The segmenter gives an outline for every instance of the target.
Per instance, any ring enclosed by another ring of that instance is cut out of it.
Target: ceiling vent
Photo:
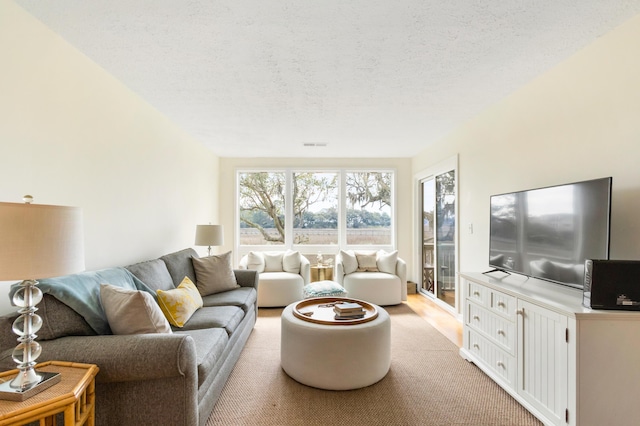
[[[308,147],[326,147],[327,145],[327,143],[304,143],[303,146]]]

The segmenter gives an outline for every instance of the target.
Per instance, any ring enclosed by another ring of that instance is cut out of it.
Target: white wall
[[[412,197],[411,186],[411,159],[368,159],[346,158],[281,158],[277,159],[251,158],[222,158],[220,166],[220,182],[224,182],[220,189],[220,206],[230,206],[221,208],[220,218],[225,228],[225,250],[232,250],[235,244],[233,231],[236,224],[235,213],[236,209],[235,174],[238,169],[281,168],[315,168],[319,169],[340,168],[383,168],[394,169],[396,173],[397,232],[397,246],[400,257],[407,261],[409,270],[412,258],[411,253],[411,209],[405,206],[410,206]],[[414,279],[410,275],[407,279]]]
[[[81,206],[84,214],[86,269],[125,265],[152,258],[193,245],[196,224],[218,221],[218,171],[219,159],[99,67],[10,1],[0,0],[0,182],[0,201],[21,203],[23,194],[33,194],[36,203]],[[8,311],[7,282],[0,285],[0,314]]]
[[[412,172],[416,173],[454,154],[459,153],[459,186],[461,271],[488,270],[488,242],[489,196],[493,194],[608,176],[613,176],[611,258],[640,260],[640,113],[640,16],[637,16],[470,121],[443,140],[427,148],[413,159]],[[468,232],[468,223],[473,223],[474,234]]]

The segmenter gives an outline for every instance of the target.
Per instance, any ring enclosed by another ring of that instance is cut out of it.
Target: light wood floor
[[[408,294],[407,301],[407,305],[415,312],[460,348],[462,345],[462,323],[456,319],[453,315],[439,306],[427,297],[420,294]]]

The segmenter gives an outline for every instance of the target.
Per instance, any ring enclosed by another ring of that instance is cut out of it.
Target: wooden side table
[[[329,266],[312,265],[310,270],[311,274],[310,281],[313,282],[322,281],[326,280],[331,281],[333,280],[333,267]]]
[[[20,425],[39,420],[41,425],[56,425],[55,416],[59,413],[64,413],[64,426],[95,426],[95,377],[100,369],[96,365],[56,361],[50,361],[36,365],[36,370],[44,372],[57,372],[61,374],[60,382],[22,402],[6,401],[0,401],[0,426],[9,425]],[[0,373],[0,380],[5,381],[10,380],[16,375],[17,369],[6,372]]]

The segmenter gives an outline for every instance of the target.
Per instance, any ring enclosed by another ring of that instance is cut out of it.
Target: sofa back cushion
[[[196,283],[196,276],[192,262],[192,258],[197,258],[199,257],[196,251],[191,248],[190,248],[162,256],[160,259],[164,261],[173,281],[174,287],[176,287],[181,283],[185,276],[189,278],[192,282]]]
[[[37,305],[38,309],[38,314],[42,317],[43,321],[42,327],[38,333],[38,339],[43,340],[50,340],[66,336],[87,336],[96,335],[96,333],[81,315],[64,303],[60,301],[55,297],[44,293],[42,302]]]
[[[101,304],[100,297],[100,284],[110,284],[134,290],[145,290],[154,297],[156,293],[124,267],[116,267],[93,271],[88,271],[60,277],[47,278],[39,280],[39,287],[42,292],[53,296],[82,316],[85,320],[97,334],[111,334],[107,318]],[[11,298],[14,291],[17,291],[18,285],[14,283],[9,290]]]
[[[37,313],[42,319],[43,323],[41,328],[37,334],[39,340],[52,340],[60,337],[71,336],[87,336],[96,335],[96,333],[80,314],[53,296],[48,294],[43,294],[43,299],[37,306],[38,310]]]
[[[127,266],[126,268],[150,288],[155,291],[160,290],[169,290],[175,288],[172,277],[170,274],[165,261],[157,259],[146,261]]]

